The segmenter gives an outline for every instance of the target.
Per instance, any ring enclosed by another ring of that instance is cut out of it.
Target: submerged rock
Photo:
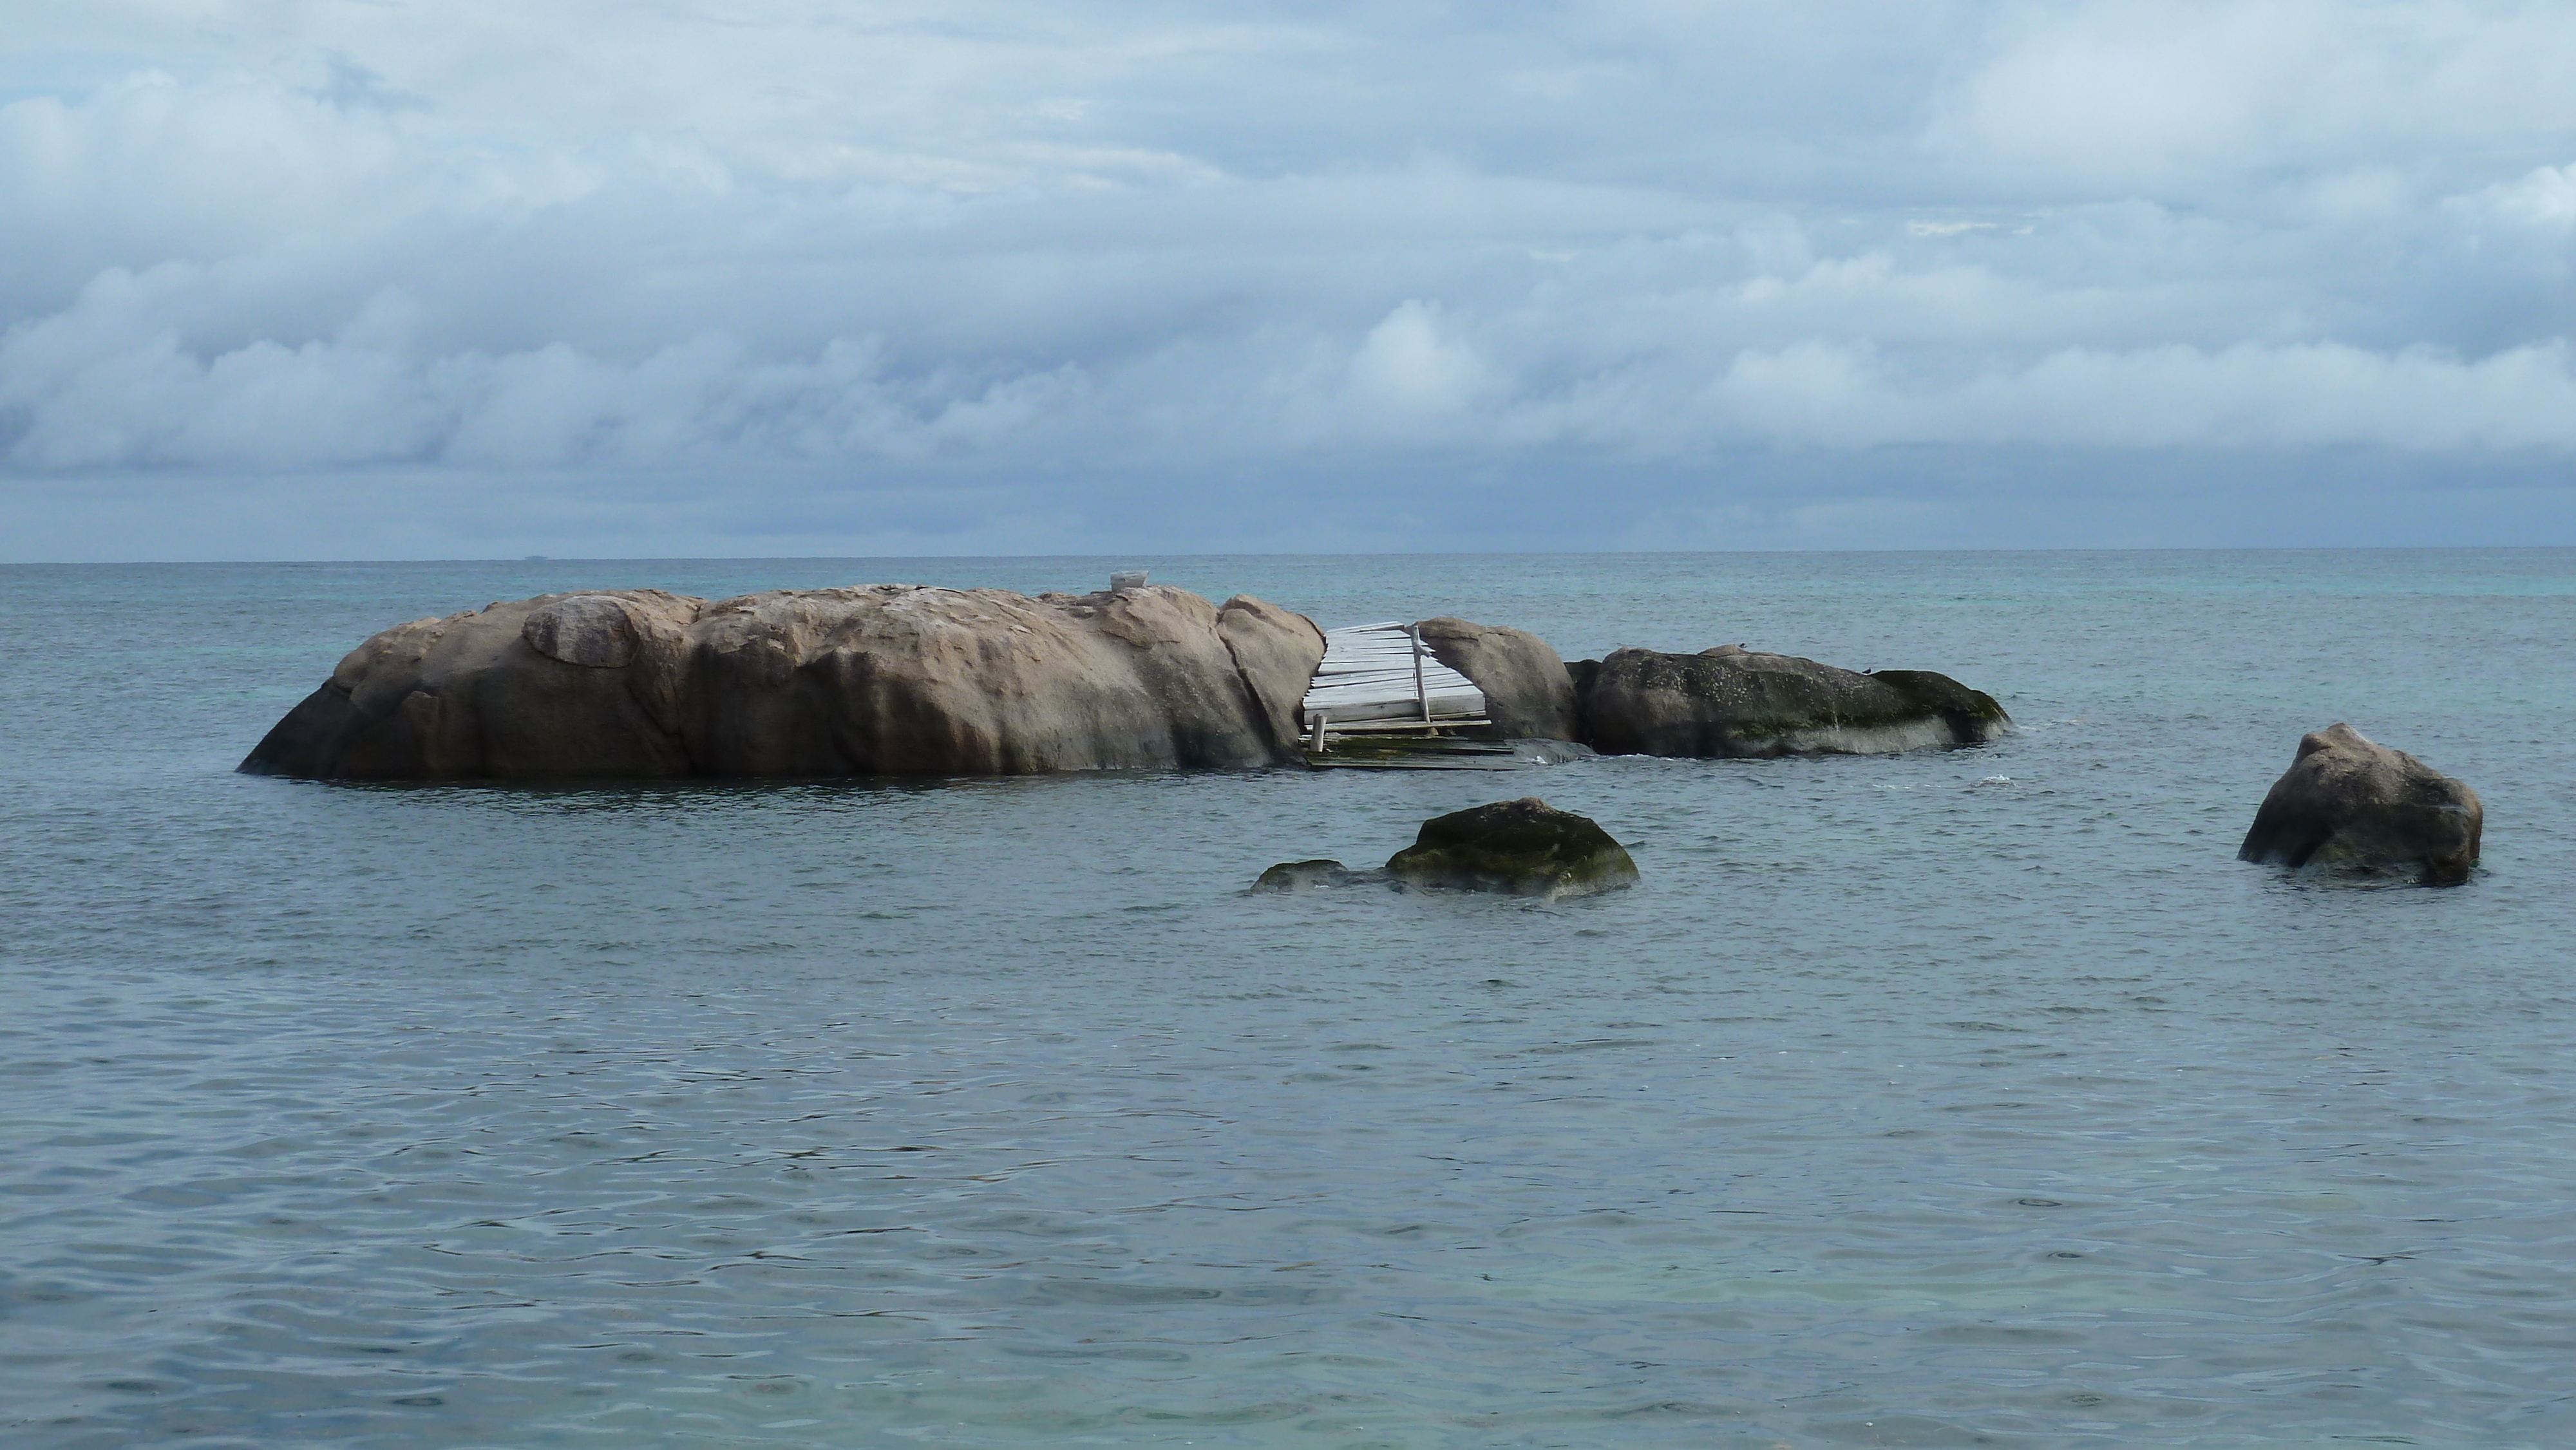
[[[1798,657],[1723,646],[1696,655],[1621,648],[1587,671],[1588,660],[1569,673],[1584,680],[1581,739],[1602,753],[1694,757],[1744,757],[1813,753],[1878,754],[1989,741],[2010,729],[2009,717],[1992,697],[1935,672],[1907,670],[1854,672]]]
[[[2449,885],[2464,881],[2478,860],[2483,820],[2482,802],[2466,784],[2437,772],[2410,755],[2377,744],[2342,722],[2302,737],[2292,764],[2269,790],[2237,855],[2242,860],[2296,867],[2310,866],[2414,874],[2427,885]]]
[[[1425,648],[1443,664],[1467,677],[1487,699],[1487,714],[1497,735],[1516,739],[1576,741],[1580,723],[1575,692],[1567,667],[1554,648],[1534,634],[1508,627],[1484,625],[1450,617],[1422,620],[1415,626]]]
[[[1285,893],[1308,889],[1346,885],[1359,877],[1337,860],[1317,859],[1278,864],[1266,869],[1250,890],[1256,893]]]
[[[1394,879],[1408,885],[1561,897],[1619,889],[1635,884],[1640,876],[1630,854],[1598,824],[1533,797],[1481,806],[1431,819],[1420,828],[1416,842],[1388,859],[1385,871]]]
[[[1220,607],[1181,589],[1147,586],[1079,596],[878,585],[839,589],[779,591],[712,602],[645,589],[546,596],[399,626],[374,636],[343,659],[330,680],[281,720],[241,764],[245,772],[336,779],[501,779],[706,776],[989,775],[1109,768],[1252,767],[1295,759],[1297,707],[1324,647],[1312,621],[1243,595]]]

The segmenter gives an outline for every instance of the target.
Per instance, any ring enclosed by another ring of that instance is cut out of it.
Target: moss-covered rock
[[[1982,743],[2008,731],[2010,718],[1992,697],[1936,672],[1911,670],[1850,671],[1793,656],[1723,646],[1694,655],[1622,648],[1594,666],[1588,661],[1569,667],[1581,698],[1585,742],[1603,753],[1693,757],[1735,757],[1822,753],[1873,754]]]
[[[1308,889],[1345,885],[1356,879],[1355,874],[1337,860],[1317,859],[1276,864],[1265,870],[1251,889],[1254,893],[1285,893]]]
[[[1414,844],[1391,857],[1385,869],[1392,878],[1407,885],[1497,892],[1555,898],[1619,889],[1636,884],[1640,874],[1626,849],[1591,819],[1554,808],[1535,797],[1480,806],[1425,821]]]

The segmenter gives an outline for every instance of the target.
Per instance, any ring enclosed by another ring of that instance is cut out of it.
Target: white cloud
[[[29,17],[0,59],[0,352],[0,510],[14,481],[228,478],[267,468],[351,477],[658,470],[708,481],[780,466],[848,469],[890,486],[1009,491],[1027,518],[1110,502],[1127,477],[1387,470],[1557,470],[1714,460],[1751,447],[1820,450],[1866,472],[1877,449],[2376,450],[2431,460],[2567,453],[2576,262],[2576,11],[2513,3],[1905,4],[1840,9],[1616,4],[1573,14],[1008,3],[913,7],[742,0],[721,17],[587,0],[435,8],[108,1]],[[1646,518],[1711,504],[1662,475],[1594,502]],[[1871,517],[1912,518],[1891,478]]]
[[[1929,139],[1963,167],[2011,171],[2071,196],[2208,195],[2284,171],[2392,161],[2439,170],[2457,151],[2525,149],[2576,129],[2576,94],[2562,79],[2576,69],[2576,20],[2562,5],[2465,0],[2389,5],[2333,0],[2223,0],[2151,6],[2090,0],[2002,7],[1961,81],[1942,96]]]
[[[1370,330],[1349,366],[1349,395],[1364,413],[1404,422],[1452,417],[1465,413],[1497,381],[1473,347],[1442,335],[1438,305],[1407,299]]]
[[[2490,185],[2470,199],[2498,217],[2563,233],[2576,227],[2576,163],[2566,166],[2537,168],[2516,182]]]
[[[2576,449],[2576,383],[2563,342],[2465,360],[2423,348],[2387,355],[2334,344],[2281,347],[2241,344],[2213,353],[2179,345],[2117,354],[2068,348],[2028,365],[1924,384],[1894,378],[1865,352],[1820,345],[1741,355],[1712,391],[1714,402],[1738,428],[1776,440],[1847,447],[1900,443],[2033,444],[2109,448],[2375,446],[2407,450]]]

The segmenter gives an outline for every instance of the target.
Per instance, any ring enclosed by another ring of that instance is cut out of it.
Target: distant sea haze
[[[1,992],[0,1441],[41,1450],[207,1445],[1551,1445],[2576,1443],[2576,1133],[2566,881],[2576,878],[2576,550],[1236,557],[0,567]],[[233,764],[356,643],[384,625],[556,589],[651,586],[702,595],[882,581],[1087,591],[1118,567],[1217,597],[1247,591],[1333,626],[1446,614],[1534,630],[1568,656],[1743,643],[1859,668],[1934,668],[1998,697],[2020,728],[1988,746],[1890,757],[1725,761],[1607,758],[1509,773],[1121,773],[962,781],[348,787],[235,775]],[[2340,720],[2470,783],[2487,803],[2483,866],[2454,890],[2354,883],[2235,862],[2236,843],[2302,734]],[[1523,794],[1593,817],[1630,849],[1641,885],[1580,900],[1244,889],[1279,860],[1382,861],[1432,815]]]

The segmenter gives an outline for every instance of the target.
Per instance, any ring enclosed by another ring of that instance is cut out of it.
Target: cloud
[[[266,338],[201,356],[151,314],[149,295],[187,287],[186,268],[169,267],[140,278],[112,271],[88,288],[78,306],[0,341],[0,408],[21,419],[8,456],[22,468],[64,469],[136,464],[303,468],[433,463],[463,467],[662,466],[721,464],[731,458],[921,457],[1008,431],[1080,385],[1079,371],[1025,372],[990,380],[943,373],[891,378],[873,341],[835,340],[810,358],[757,361],[735,340],[711,333],[658,349],[630,363],[607,361],[559,342],[518,352],[422,355],[402,345],[419,328],[419,306],[398,292],[372,297],[338,337],[286,346]]]
[[[2482,214],[2508,226],[2518,226],[2554,240],[2576,229],[2576,163],[2563,167],[2539,167],[2517,181],[2490,185],[2469,196],[2452,199],[2452,208],[2472,214]]]
[[[1739,356],[1711,393],[1723,415],[1772,439],[1836,447],[1905,443],[2024,444],[2112,448],[2373,446],[2410,451],[2576,449],[2576,383],[2563,342],[2468,361],[2424,348],[2389,356],[2340,345],[2269,347],[2244,343],[2213,353],[2181,345],[2116,354],[2069,348],[2026,366],[1920,385],[1893,378],[1866,352],[1815,345]]]
[[[1443,335],[1438,305],[1408,299],[1368,332],[1349,364],[1348,398],[1362,419],[1376,417],[1398,426],[1460,417],[1500,381],[1472,346]]]
[[[1926,139],[1966,169],[2010,171],[2023,188],[2037,179],[2066,196],[2148,195],[2168,199],[2239,190],[2282,171],[2393,164],[2438,173],[2465,151],[2509,152],[2547,144],[2576,127],[2576,99],[2558,79],[2576,65],[2576,27],[2561,6],[2468,0],[2389,6],[2330,0],[2253,0],[2146,7],[2097,3],[2003,6],[1960,82],[1941,95]]]
[[[2576,325],[2576,103],[2553,78],[2576,66],[2576,15],[2544,5],[2276,3],[2181,6],[1866,4],[1843,11],[1623,3],[1573,13],[982,3],[919,9],[745,0],[725,20],[594,3],[297,9],[222,0],[179,12],[111,1],[32,18],[11,45],[0,139],[0,500],[146,487],[173,509],[207,509],[263,469],[361,490],[367,479],[669,477],[721,499],[780,469],[977,500],[988,539],[1024,537],[1034,519],[1136,517],[1143,491],[1201,474],[1303,489],[1314,475],[1410,480],[1409,518],[1448,519],[1495,479],[1597,478],[1590,503],[1633,522],[1725,514],[1754,475],[1840,494],[1761,501],[1774,518],[1872,520],[1873,542],[1933,505],[1904,497],[1907,448],[1992,457],[2381,450],[2410,478],[2574,450],[2567,335]],[[1765,450],[1842,459],[1825,475],[1745,462]],[[2003,465],[1960,473],[2017,488]]]

